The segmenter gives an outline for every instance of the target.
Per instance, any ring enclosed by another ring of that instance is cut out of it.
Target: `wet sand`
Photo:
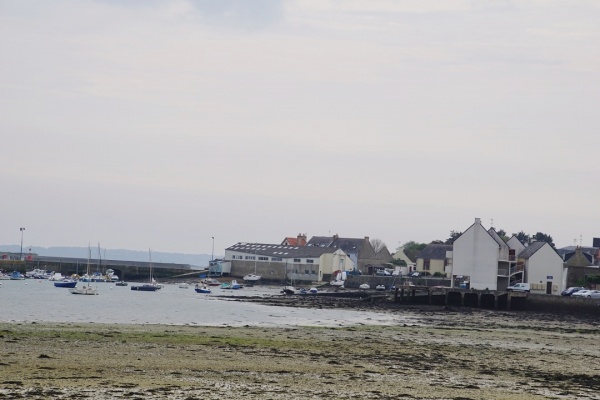
[[[349,327],[217,327],[153,325],[0,323],[0,399],[291,399],[493,399],[596,399],[600,398],[600,320],[545,314],[422,307],[407,308],[387,303],[372,303],[335,299],[306,300],[274,298],[247,300],[277,305],[312,307],[318,313],[319,308],[356,308],[404,314],[409,322],[393,326],[360,325]]]

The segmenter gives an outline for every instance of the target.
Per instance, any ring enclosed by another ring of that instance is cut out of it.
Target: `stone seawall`
[[[526,311],[550,312],[552,313],[567,314],[595,315],[600,317],[600,299],[592,299],[540,294],[529,294],[525,305]]]

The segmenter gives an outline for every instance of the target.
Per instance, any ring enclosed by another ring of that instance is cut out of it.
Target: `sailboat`
[[[260,280],[261,278],[261,276],[257,274],[257,263],[256,259],[257,255],[255,250],[254,265],[254,273],[252,273],[248,274],[243,277],[243,280],[247,282],[256,282]]]
[[[72,294],[89,295],[97,295],[98,293],[97,289],[91,286],[91,282],[86,282],[81,288],[75,287],[69,290]],[[86,273],[89,278],[90,275],[90,263],[91,253],[91,249],[88,245],[88,252],[87,271]]]
[[[151,255],[151,251],[149,248],[149,259],[150,279],[148,284],[146,284],[135,286],[131,286],[131,290],[140,291],[156,291],[160,289],[161,287],[152,276],[152,266]]]

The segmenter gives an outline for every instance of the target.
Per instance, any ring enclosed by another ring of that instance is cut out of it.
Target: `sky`
[[[451,231],[465,231],[476,219],[509,233],[549,233],[558,247],[580,244],[590,246],[593,237],[599,237],[600,61],[600,3],[592,0],[281,0],[55,0],[48,2],[25,0],[0,0],[0,182],[2,186],[0,244],[20,244],[22,226],[24,246],[85,246],[98,243],[105,248],[211,254],[220,254],[237,242],[280,243],[285,237],[338,235],[344,237],[381,239],[391,250],[408,241],[446,240]]]

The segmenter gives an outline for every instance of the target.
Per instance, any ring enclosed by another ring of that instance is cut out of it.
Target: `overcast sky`
[[[405,0],[253,0],[56,0],[50,1],[0,0],[0,120],[1,244],[20,244],[20,227],[25,227],[24,246],[85,246],[98,243],[103,247],[210,254],[214,238],[215,254],[239,241],[273,243],[298,234],[380,238],[392,250],[405,241],[429,242],[469,228],[476,217],[508,232],[548,233],[560,248],[600,236],[600,2],[580,0]]]

